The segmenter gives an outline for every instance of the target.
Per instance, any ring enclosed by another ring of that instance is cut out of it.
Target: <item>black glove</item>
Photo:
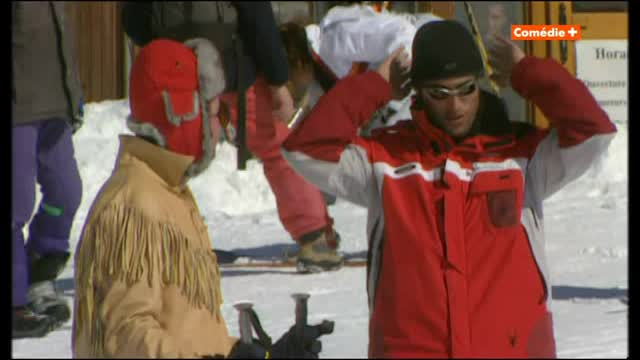
[[[259,341],[254,339],[253,344],[247,344],[237,341],[229,353],[227,358],[250,359],[266,359],[271,357],[270,354],[267,357],[267,352],[265,348]],[[225,355],[217,355],[209,355],[201,357],[207,359],[224,359]]]
[[[254,339],[251,344],[246,344],[239,341],[236,343],[230,352],[228,358],[245,358],[254,359],[277,358],[298,358],[317,359],[322,349],[321,341],[317,339],[323,335],[333,333],[334,324],[332,321],[324,320],[321,324],[315,325],[305,325],[302,339],[298,336],[295,325],[290,328],[273,346],[270,346],[270,338],[260,329],[256,329],[259,335],[263,340]]]
[[[271,354],[267,355],[267,351],[265,347],[255,338],[252,344],[246,344],[239,340],[236,343],[231,350],[227,358],[234,359],[263,359],[272,358]]]
[[[295,324],[272,346],[271,355],[272,358],[294,358],[317,359],[322,349],[322,343],[318,338],[323,335],[333,333],[334,322],[324,320],[321,324],[315,325],[305,325],[302,338],[298,335]]]

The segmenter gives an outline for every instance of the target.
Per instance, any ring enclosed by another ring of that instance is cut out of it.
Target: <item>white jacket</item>
[[[431,21],[443,20],[432,13],[420,14],[399,14],[387,12],[379,13],[369,6],[363,5],[353,5],[351,6],[336,6],[329,11],[319,25],[310,25],[306,27],[307,35],[311,47],[334,73],[339,78],[346,76],[355,62],[363,62],[368,63],[368,69],[374,69],[396,49],[400,46],[404,46],[406,52],[411,57],[412,44],[415,33],[419,27]],[[410,96],[400,101],[391,101],[382,112],[386,114],[384,123],[379,119],[375,119],[372,123],[372,128],[393,124],[399,120],[410,119]],[[322,89],[315,83],[310,90],[310,106],[314,105],[323,93]]]
[[[323,19],[320,24],[321,39],[319,55],[332,70],[338,78],[342,78],[349,73],[353,62],[369,62],[369,68],[374,68],[397,48],[402,45],[410,55],[411,46],[416,30],[415,26],[404,17],[388,13],[378,13],[369,6],[354,5],[349,7],[337,6],[331,9]]]

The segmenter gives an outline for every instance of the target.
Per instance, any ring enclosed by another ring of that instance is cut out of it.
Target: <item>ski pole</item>
[[[479,49],[486,75],[488,81],[496,96],[500,97],[500,89],[498,85],[489,77],[494,74],[494,70],[489,63],[487,54],[485,46],[476,21],[473,12],[471,5],[468,1],[464,1],[464,5],[466,14],[471,28],[474,39]]]
[[[239,328],[241,337],[241,341],[246,344],[250,344],[253,342],[251,321],[249,312],[252,307],[252,302],[239,302],[234,305],[234,307],[239,313]]]
[[[297,125],[300,121],[302,117],[304,110],[304,108],[303,107],[299,107],[295,112],[289,121],[287,126],[288,126],[289,129],[291,129]]]
[[[307,301],[311,294],[305,293],[295,293],[291,295],[296,304],[295,309],[295,316],[296,320],[295,325],[296,329],[296,333],[299,339],[304,339],[304,329],[307,323]]]
[[[307,90],[304,95],[301,101],[299,106],[292,116],[288,121],[287,125],[289,129],[293,129],[295,127],[301,122],[304,117],[305,113],[305,108],[306,108],[310,98],[310,94],[309,90]]]

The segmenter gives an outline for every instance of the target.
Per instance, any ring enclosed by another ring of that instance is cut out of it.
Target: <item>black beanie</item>
[[[451,20],[442,20],[430,22],[420,27],[416,33],[412,45],[412,58],[411,77],[414,82],[439,79],[465,75],[483,75],[483,65],[481,55],[471,33],[461,23]]]

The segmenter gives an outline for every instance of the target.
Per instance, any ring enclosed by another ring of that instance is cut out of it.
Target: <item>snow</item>
[[[545,202],[545,228],[554,295],[553,312],[559,357],[593,358],[628,357],[628,307],[618,300],[628,294],[628,162],[628,129],[626,124],[617,124],[619,132],[611,146],[607,157],[584,176]],[[336,272],[300,276],[291,269],[222,269],[223,313],[231,334],[238,335],[237,314],[232,304],[242,300],[252,301],[265,329],[275,340],[294,323],[294,302],[289,295],[295,292],[309,292],[309,322],[314,323],[326,318],[336,321],[334,334],[324,337],[322,357],[367,357],[368,313],[364,268],[345,268]],[[279,222],[274,197],[262,172],[262,165],[256,160],[250,160],[246,171],[235,171],[236,149],[223,142],[218,149],[218,157],[206,173],[191,182],[191,186],[210,231],[213,248],[263,254],[278,254],[293,243]],[[92,201],[113,167],[118,147],[117,134],[129,132],[124,125],[129,103],[124,100],[86,104],[86,124],[74,137],[76,155],[84,185],[83,200],[74,223],[71,239],[73,251]],[[60,329],[41,339],[12,340],[14,358],[71,358],[71,320]],[[329,210],[343,239],[342,248],[346,253],[366,251],[365,227],[366,210],[339,200]],[[73,304],[73,265],[70,261],[58,283]]]

